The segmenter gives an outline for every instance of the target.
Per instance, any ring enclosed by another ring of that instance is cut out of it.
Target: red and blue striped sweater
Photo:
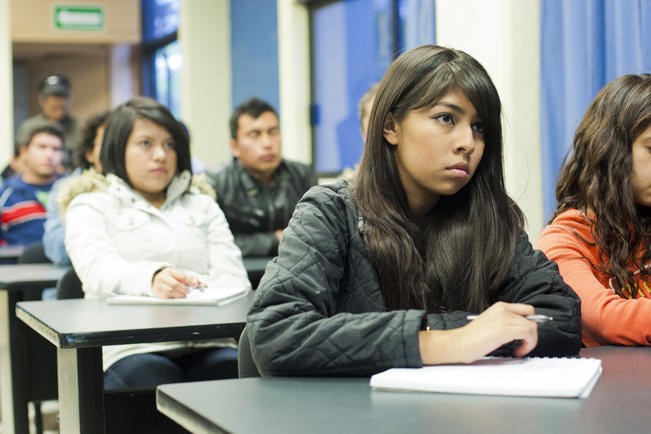
[[[41,241],[43,234],[43,227],[46,217],[46,206],[52,183],[42,185],[30,184],[23,181],[21,176],[17,175],[6,180],[0,188],[0,245],[28,245],[34,242]]]

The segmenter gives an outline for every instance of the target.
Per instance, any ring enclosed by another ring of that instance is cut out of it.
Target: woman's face
[[[633,171],[633,191],[635,203],[640,206],[651,207],[651,124],[634,141],[632,147]]]
[[[128,178],[133,188],[154,205],[164,202],[166,194],[166,189],[175,174],[177,165],[177,156],[174,141],[170,133],[164,128],[149,120],[136,118],[125,149],[125,165]]]
[[[406,193],[410,208],[413,214],[421,217],[426,215],[442,195],[454,195],[469,182],[478,167],[484,151],[484,139],[482,122],[473,106],[462,91],[457,88],[445,95],[432,106],[410,111],[401,122],[385,122],[384,135],[388,142],[395,146],[395,157],[400,178]]]

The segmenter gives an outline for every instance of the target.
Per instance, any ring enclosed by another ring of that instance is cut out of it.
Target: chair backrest
[[[238,372],[239,378],[244,378],[259,377],[261,376],[253,360],[248,336],[246,326],[245,326],[240,336],[238,344]]]
[[[67,299],[84,298],[84,293],[82,289],[82,284],[80,280],[76,274],[74,268],[71,268],[61,277],[57,283],[56,290],[56,299]]]
[[[37,242],[27,245],[22,253],[18,258],[17,262],[20,264],[35,263],[47,263],[51,262],[46,256],[44,252],[44,248],[42,242]]]

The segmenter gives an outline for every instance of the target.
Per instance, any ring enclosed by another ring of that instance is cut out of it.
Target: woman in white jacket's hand
[[[103,298],[121,294],[142,295],[166,298],[182,298],[194,287],[207,286],[212,290],[239,288],[244,292],[250,289],[247,274],[223,213],[214,200],[214,192],[206,183],[191,177],[189,142],[187,134],[167,109],[152,99],[139,97],[119,106],[111,114],[107,122],[100,158],[103,174],[80,175],[60,194],[66,227],[66,246],[74,267],[82,282],[86,298]],[[236,353],[233,340],[142,344],[104,347],[105,388],[144,387],[179,381],[231,377],[237,374]]]
[[[203,282],[189,274],[184,273],[176,269],[167,267],[160,270],[155,274],[152,283],[152,295],[161,298],[185,298],[189,292],[193,289],[206,286]]]

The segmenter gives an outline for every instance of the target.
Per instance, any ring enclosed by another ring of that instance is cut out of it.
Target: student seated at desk
[[[96,114],[87,119],[79,134],[79,140],[73,151],[73,161],[77,167],[68,177],[61,179],[54,183],[49,199],[47,213],[47,218],[44,225],[44,231],[42,240],[45,254],[50,261],[59,265],[69,265],[70,261],[64,244],[65,234],[65,228],[59,211],[58,196],[62,186],[71,181],[85,171],[92,171],[96,173],[101,173],[101,167],[99,156],[106,121],[110,112],[106,111]],[[61,198],[67,202],[71,199]]]
[[[53,184],[59,177],[56,171],[63,158],[64,142],[65,138],[63,130],[57,123],[46,121],[34,122],[25,133],[19,148],[19,153],[21,172],[5,181],[0,189],[0,245],[29,245],[41,241],[46,214],[46,207]]]
[[[580,301],[559,275],[555,264],[532,248],[523,229],[523,214],[505,191],[502,168],[501,104],[496,90],[484,68],[465,52],[434,46],[423,46],[404,53],[391,65],[379,87],[371,114],[368,136],[359,171],[353,180],[312,188],[298,204],[281,243],[278,257],[268,265],[248,315],[247,328],[254,360],[262,375],[368,375],[390,368],[473,361],[488,354],[549,356],[578,354],[580,347]],[[525,316],[536,313],[551,316],[553,320],[538,324]],[[468,320],[468,314],[479,314],[475,320]]]
[[[145,295],[164,298],[182,298],[192,289],[204,284],[212,288],[242,288],[243,292],[250,288],[239,250],[236,246],[224,216],[212,197],[203,192],[212,191],[208,185],[192,178],[188,137],[167,109],[152,99],[140,97],[118,106],[110,115],[106,125],[100,159],[104,176],[90,173],[83,174],[66,187],[74,191],[61,194],[73,198],[65,210],[66,246],[87,298],[109,297],[116,294]],[[151,387],[163,383],[237,377],[237,359],[232,340],[204,341],[111,346],[104,347],[105,388]]]
[[[218,204],[223,210],[235,237],[235,241],[244,256],[276,256],[279,241],[297,202],[306,191],[316,183],[316,178],[311,168],[304,164],[283,159],[281,155],[281,136],[278,116],[273,108],[267,103],[256,98],[251,98],[236,108],[230,117],[230,129],[231,135],[230,146],[233,156],[231,161],[207,172],[208,178],[217,193]]]
[[[573,144],[563,165],[556,190],[558,205],[551,222],[540,235],[537,245],[552,260],[557,261],[562,277],[582,299],[583,341],[586,346],[609,345],[651,345],[651,74],[621,76],[602,89],[588,108],[575,134]]]

